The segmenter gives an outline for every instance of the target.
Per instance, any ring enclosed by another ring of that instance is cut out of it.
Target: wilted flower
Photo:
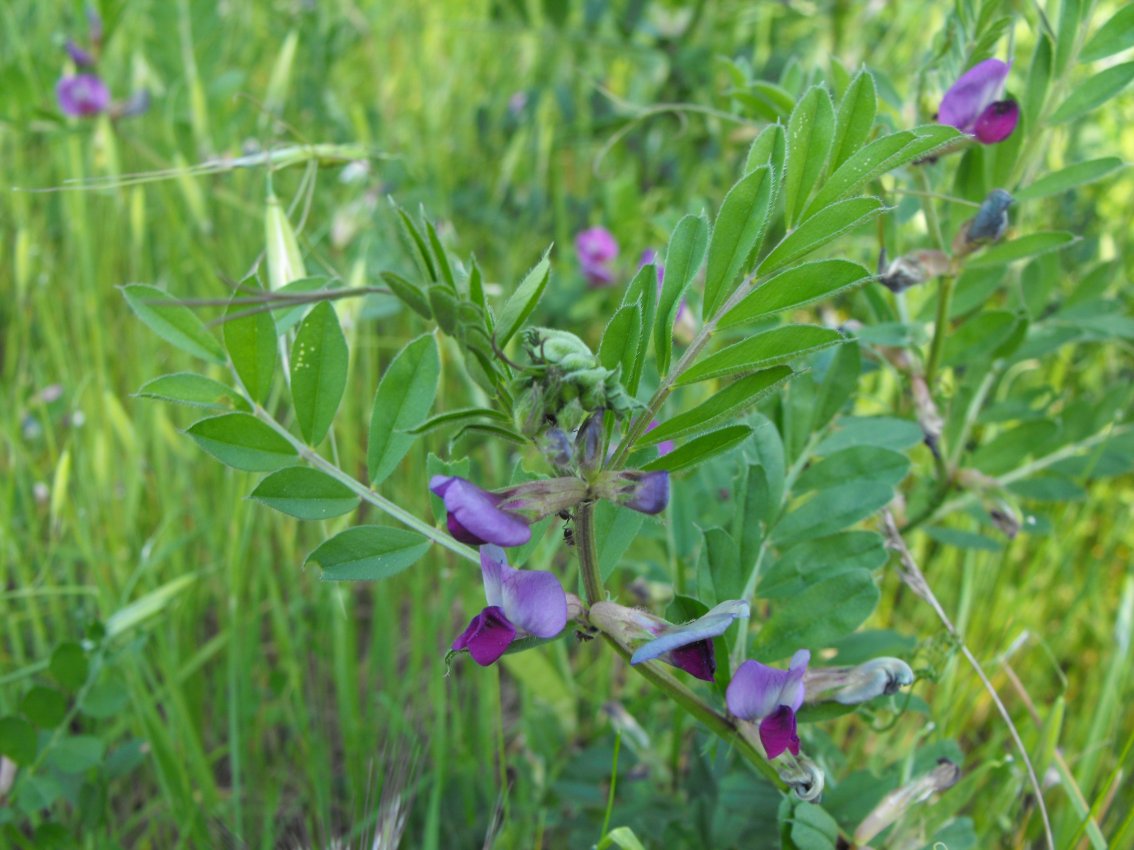
[[[880,259],[878,281],[895,293],[899,292],[930,279],[947,273],[949,269],[949,258],[944,252],[933,250],[920,250],[899,257],[886,265],[884,253]]]
[[[494,663],[517,638],[529,636],[547,639],[557,636],[566,625],[568,614],[567,597],[562,587],[552,572],[514,569],[508,565],[505,554],[498,546],[486,545],[479,550],[487,606],[473,618],[469,625],[453,642],[452,649],[456,651],[467,649],[475,662],[483,667]]]
[[[796,730],[796,714],[804,700],[804,678],[810,658],[810,651],[800,649],[793,656],[787,671],[781,670],[751,660],[745,661],[736,671],[726,691],[726,702],[731,713],[742,720],[759,721],[759,736],[769,759],[774,759],[786,750],[795,755],[799,755],[800,743]]]
[[[631,658],[632,665],[654,660],[660,660],[679,668],[701,680],[712,681],[716,672],[713,638],[723,634],[735,619],[749,615],[749,603],[743,600],[729,600],[719,604],[702,616],[688,623],[676,625],[643,611],[628,608],[609,602],[599,602],[591,607],[590,622],[624,644],[631,644],[646,638],[647,642],[636,649]]]
[[[998,100],[1010,69],[1009,64],[997,59],[989,59],[979,63],[964,73],[944,95],[937,117],[939,122],[975,136],[978,141],[984,144],[998,143],[1009,137],[1015,129],[1019,119],[1019,105],[1012,99]]]
[[[73,117],[89,117],[106,111],[110,105],[110,93],[104,82],[96,74],[85,73],[61,78],[56,87],[56,92],[60,108],[66,115]]]
[[[967,255],[986,245],[998,242],[1006,233],[1009,223],[1007,212],[1014,200],[1011,194],[1002,189],[994,189],[983,200],[977,214],[962,225],[953,242],[953,252],[958,255]]]
[[[882,695],[891,695],[914,682],[914,675],[908,664],[900,659],[889,657],[878,657],[857,666],[829,667],[807,670],[803,680],[806,702],[811,702],[831,700],[846,705],[858,704]]]
[[[618,256],[618,245],[613,235],[607,229],[597,226],[581,231],[576,235],[575,244],[577,255],[585,277],[592,286],[605,286],[613,283],[614,275],[608,264]]]

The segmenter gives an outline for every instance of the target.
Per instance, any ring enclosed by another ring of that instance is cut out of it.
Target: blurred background
[[[617,734],[622,735],[614,816],[650,847],[775,847],[778,796],[593,643],[563,641],[487,670],[442,661],[479,590],[479,575],[435,550],[412,570],[379,585],[325,585],[303,560],[330,530],[278,516],[244,498],[255,479],[209,460],[181,433],[201,413],[134,397],[146,380],[193,365],[136,321],[116,287],[136,281],[158,285],[184,299],[224,299],[261,257],[268,185],[292,212],[309,272],[372,285],[382,269],[409,269],[386,196],[415,212],[421,204],[452,251],[477,258],[495,292],[508,292],[552,242],[554,271],[542,318],[594,340],[646,249],[661,249],[682,214],[716,210],[760,127],[785,117],[806,85],[825,78],[837,92],[864,62],[876,74],[881,125],[924,124],[972,49],[958,20],[991,33],[993,54],[1029,56],[1038,13],[1026,3],[711,2],[502,0],[97,3],[103,30],[97,70],[119,105],[146,91],[149,107],[130,117],[66,118],[54,91],[68,67],[67,40],[91,44],[91,24],[81,3],[9,0],[0,7],[0,356],[4,450],[0,458],[0,742],[15,748],[22,716],[39,718],[40,735],[75,739],[54,767],[15,787],[0,809],[0,835],[14,847],[366,847],[381,829],[404,831],[403,847],[586,847],[601,836]],[[1129,575],[1132,446],[1116,446],[1099,480],[1031,510],[1036,528],[1010,541],[959,529],[953,539],[914,538],[938,595],[999,689],[1045,772],[1059,847],[1109,846],[1084,825],[1089,811],[1113,835],[1130,836],[1130,635],[1134,597]],[[872,719],[886,733],[863,735],[871,720],[853,715],[821,728],[841,773],[909,778],[944,753],[963,760],[965,778],[937,807],[951,847],[1031,846],[1037,827],[1004,723],[929,611],[888,580],[870,628],[890,631],[940,675],[899,714]],[[365,468],[366,419],[381,370],[423,323],[381,295],[341,309],[352,351],[351,379],[335,431],[344,469]],[[1044,213],[1080,236],[1082,267],[1110,260],[1099,290],[1115,315],[1129,315],[1131,174],[1126,171],[1052,201]],[[1127,326],[1111,345],[1071,344],[1021,370],[1021,382],[1127,402],[1132,334]],[[1126,95],[1060,133],[1037,157],[1049,167],[1100,155],[1134,158],[1134,101]],[[600,224],[620,245],[614,288],[589,289],[570,248],[576,232]],[[412,451],[383,493],[427,518],[426,454],[450,455],[445,436],[430,437]],[[664,558],[649,538],[629,551],[623,586],[642,589]],[[313,166],[312,144],[362,145],[370,159]],[[871,806],[834,780],[827,802],[851,824]],[[869,233],[842,245],[845,255],[873,268],[879,241]],[[247,157],[280,149],[296,150],[296,165],[271,171]],[[865,383],[859,409],[885,411],[892,386]],[[1079,279],[1064,269],[1049,284],[1055,297],[1072,297]],[[474,444],[478,464],[504,469],[504,449]],[[550,532],[535,561],[571,560]],[[169,169],[166,179],[134,181],[128,175]],[[1097,23],[1122,4],[1094,3]]]

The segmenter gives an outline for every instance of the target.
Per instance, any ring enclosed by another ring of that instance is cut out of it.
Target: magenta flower
[[[716,669],[713,639],[723,634],[736,618],[749,615],[750,608],[748,602],[743,600],[729,600],[719,604],[698,619],[682,625],[671,625],[649,615],[638,612],[639,627],[656,636],[635,650],[631,658],[632,665],[656,659],[664,661],[704,681],[713,681]]]
[[[618,255],[618,245],[613,235],[607,229],[597,226],[579,232],[575,238],[576,252],[585,277],[592,286],[605,286],[611,284],[615,278],[609,265]]]
[[[978,141],[984,144],[998,143],[1009,137],[1016,128],[1019,118],[1019,105],[1013,99],[999,100],[1010,69],[1009,64],[997,59],[988,59],[976,65],[964,73],[944,95],[937,117],[939,122],[975,136]]]
[[[488,666],[495,662],[517,638],[529,636],[546,639],[557,636],[566,625],[568,614],[566,594],[556,577],[551,572],[513,569],[508,565],[505,554],[498,546],[486,545],[481,547],[480,558],[487,606],[473,618],[466,629],[453,641],[452,650],[457,651],[467,649],[477,665]]]
[[[110,104],[110,93],[104,82],[95,74],[84,73],[61,78],[55,88],[61,112],[72,117],[89,117],[106,111]]]
[[[465,479],[453,476],[434,476],[430,482],[430,490],[444,501],[447,513],[447,526],[454,538],[470,545],[494,544],[500,546],[518,546],[528,542],[531,536],[531,531],[527,522],[517,514],[502,509],[498,506],[505,500],[504,496],[483,490]]]
[[[783,671],[752,660],[746,661],[737,669],[726,691],[726,701],[730,712],[736,717],[750,721],[759,721],[759,736],[769,759],[774,759],[788,749],[793,755],[799,755],[800,743],[796,729],[796,714],[804,700],[804,678],[810,658],[810,651],[800,650],[793,655],[788,670]]]

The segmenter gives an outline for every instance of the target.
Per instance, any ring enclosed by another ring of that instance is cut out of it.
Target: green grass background
[[[407,847],[479,847],[499,806],[504,820],[497,847],[578,846],[598,838],[613,739],[608,700],[632,704],[665,763],[693,763],[702,742],[597,647],[556,645],[514,669],[446,669],[441,656],[478,592],[479,576],[435,550],[412,570],[379,586],[324,585],[302,559],[333,528],[287,520],[244,499],[255,479],[210,461],[181,433],[196,413],[131,397],[148,378],[194,366],[129,314],[116,285],[154,282],[185,298],[218,298],[255,263],[263,242],[263,169],[104,190],[38,192],[79,178],[153,170],[285,143],[357,141],[385,154],[362,183],[340,183],[337,169],[322,170],[306,210],[302,168],[274,174],[275,191],[306,217],[301,240],[310,267],[361,281],[404,264],[383,196],[438,217],[451,247],[476,254],[492,280],[510,286],[553,240],[563,288],[549,302],[585,324],[603,321],[604,300],[580,294],[568,247],[574,231],[592,222],[617,226],[627,264],[645,247],[659,247],[678,216],[716,205],[735,175],[753,128],[712,115],[655,116],[599,156],[626,119],[614,98],[642,105],[687,99],[710,105],[727,82],[713,55],[750,53],[772,79],[790,59],[809,69],[870,61],[909,95],[910,74],[943,10],[844,3],[696,3],[697,39],[680,45],[654,33],[620,31],[638,4],[580,4],[561,28],[550,2],[104,2],[109,41],[99,69],[118,98],[144,86],[154,98],[148,114],[121,124],[60,121],[52,89],[64,66],[63,37],[85,35],[79,4],[14,0],[0,6],[0,299],[4,454],[0,455],[0,714],[11,712],[58,644],[146,599],[154,608],[117,638],[108,673],[129,697],[119,714],[85,727],[114,747],[144,741],[143,765],[108,787],[106,826],[84,833],[83,847],[324,846],[341,837],[360,847],[385,779],[406,762]],[[1118,848],[1132,838],[1127,755],[1131,739],[1131,491],[1128,477],[1098,483],[1082,501],[1053,508],[1048,536],[1022,536],[998,553],[920,547],[936,590],[1004,697],[1042,769],[1060,771],[1054,741],[1077,790],[1065,781],[1047,793],[1061,847],[1079,847],[1084,809],[1091,806]],[[936,726],[912,714],[883,736],[862,736],[862,720],[844,719],[825,728],[846,752],[847,771],[901,760],[919,736],[959,740],[970,779],[942,800],[972,816],[977,833],[1021,847],[1034,832],[1004,725],[970,669],[953,659],[926,697]],[[345,469],[360,468],[373,389],[391,356],[417,325],[404,314],[353,317],[351,383],[335,427]],[[1063,349],[1041,374],[1053,387],[1103,388],[1130,375],[1128,347]],[[940,631],[928,612],[890,581],[873,623],[925,638]],[[1134,107],[1126,97],[1092,120],[1092,145],[1134,159]],[[444,451],[436,439],[414,449],[383,492],[427,517],[425,450]],[[1093,196],[1113,230],[1102,242],[1111,257],[1130,247],[1128,175]],[[643,767],[636,782],[657,809],[682,806],[690,773],[662,782],[648,751],[622,760]],[[332,238],[335,221],[355,216],[359,231],[343,245]],[[648,807],[622,818],[616,801],[613,818],[647,834]],[[447,350],[445,391],[464,397]],[[508,112],[515,92],[528,93],[519,117]],[[291,63],[281,53],[291,33],[299,40]],[[62,397],[47,404],[41,393],[55,384]],[[677,3],[651,21],[682,14]]]

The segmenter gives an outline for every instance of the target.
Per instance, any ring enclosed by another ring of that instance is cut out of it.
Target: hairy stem
[[[476,550],[456,540],[445,532],[432,526],[351,476],[298,439],[279,423],[258,404],[253,407],[255,415],[291,444],[298,454],[311,466],[330,476],[348,488],[362,499],[391,517],[459,556],[475,563],[479,563],[479,556]]]
[[[604,599],[604,595],[598,562],[594,526],[594,503],[585,502],[578,507],[575,516],[575,540],[579,558],[580,570],[587,604],[592,605]]]

